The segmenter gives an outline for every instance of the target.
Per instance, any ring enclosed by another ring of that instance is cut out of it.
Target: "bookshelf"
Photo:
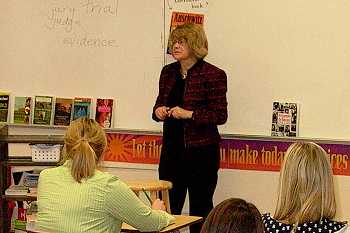
[[[10,177],[11,167],[18,166],[56,166],[58,163],[50,162],[33,162],[30,155],[26,155],[16,156],[9,155],[9,144],[15,143],[34,144],[63,144],[63,134],[44,134],[44,133],[36,135],[24,134],[11,134],[9,125],[5,124],[0,126],[0,172],[1,176],[0,181],[1,202],[0,217],[0,233],[5,233],[10,232],[11,219],[8,215],[8,201],[34,201],[37,197],[29,196],[6,196],[5,191],[10,185]]]

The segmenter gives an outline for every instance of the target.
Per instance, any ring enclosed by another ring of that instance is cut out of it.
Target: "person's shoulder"
[[[277,224],[282,225],[282,223],[281,223],[277,220],[272,217],[270,213],[264,213],[266,214],[262,214],[262,219],[265,226],[271,226]]]
[[[293,226],[279,221],[275,219],[274,218],[274,217],[269,214],[271,213],[266,213],[262,215],[263,224],[265,229],[265,231],[266,233],[273,232],[290,232]]]
[[[62,171],[62,166],[58,166],[60,167],[48,168],[47,168],[41,171],[40,173],[40,177],[45,177],[56,176],[56,174],[60,172],[61,169]]]
[[[262,218],[265,222],[266,221],[273,219],[274,218],[272,218],[270,213],[265,213],[263,215],[262,213]]]
[[[333,233],[350,233],[350,227],[347,225],[346,225],[343,227],[338,231],[337,231]]]
[[[203,70],[206,70],[213,72],[220,73],[224,73],[226,72],[222,69],[208,62],[203,60],[203,65],[201,66],[205,69]]]
[[[162,70],[164,71],[173,70],[179,69],[179,62],[176,61],[176,62],[171,63],[164,66]]]
[[[62,166],[58,166],[58,167],[51,168],[47,168],[41,171],[39,177],[39,182],[41,183],[52,182],[54,180],[61,180],[62,178],[63,170],[64,168]]]
[[[94,176],[93,177],[94,181],[98,183],[106,183],[104,184],[108,186],[113,185],[120,185],[118,184],[122,181],[115,175],[111,174],[107,172],[100,171],[96,171]]]
[[[218,67],[214,65],[203,60],[201,66],[200,72],[208,81],[213,82],[219,81],[222,82],[222,81],[226,82],[227,78],[225,71]]]
[[[94,178],[107,180],[116,181],[120,179],[115,175],[112,174],[108,172],[97,170],[96,169],[94,176]]]
[[[101,186],[102,185],[107,192],[108,193],[114,193],[118,192],[119,193],[124,191],[128,189],[128,185],[121,180],[120,179],[119,177],[109,173],[105,172],[97,171],[94,177],[94,182],[99,184],[97,185]]]
[[[334,232],[337,233],[350,233],[350,229],[349,225],[346,224],[346,225],[339,230],[340,231]]]

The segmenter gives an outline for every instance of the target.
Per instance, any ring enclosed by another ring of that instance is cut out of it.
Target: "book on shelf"
[[[98,98],[96,101],[96,110],[95,119],[99,124],[101,127],[106,128],[110,128],[112,127],[112,123],[113,103],[113,99],[102,99]]]
[[[25,232],[23,233],[27,232],[26,228],[27,222],[26,220],[15,219],[14,222],[14,233],[21,233]]]
[[[73,112],[73,120],[77,119],[81,117],[86,117],[90,118],[91,107],[92,99],[90,98],[75,97],[74,99]]]
[[[37,214],[35,213],[33,214],[29,214],[27,215],[26,232],[37,232],[36,222],[37,220]]]
[[[23,184],[26,187],[30,188],[30,192],[35,191],[38,185],[38,181],[40,173],[35,173],[23,172],[22,178]]]
[[[27,233],[27,230],[14,229],[14,233]],[[17,223],[17,225],[18,225],[18,224]]]
[[[0,92],[0,123],[3,122],[8,122],[9,114],[9,105],[10,93],[4,92]]]
[[[283,136],[294,137],[298,136],[298,127],[299,121],[298,117],[299,113],[299,107],[297,103],[293,103],[281,102],[274,101],[276,102],[273,102],[272,121],[271,136]]]
[[[5,190],[5,195],[17,195],[21,196],[26,195],[30,192],[30,189],[27,187],[23,185],[11,185],[10,187]]]
[[[48,125],[52,124],[51,123],[52,113],[53,97],[49,96],[35,96],[34,109],[33,124]]]
[[[32,97],[20,96],[15,96],[14,112],[13,119],[13,123],[24,124],[30,124],[31,120],[32,99]]]
[[[55,105],[54,121],[54,125],[59,125],[68,126],[70,123],[71,119],[72,107],[73,103],[73,99],[65,98],[56,98]]]
[[[14,233],[27,233],[27,230],[24,230],[14,229]]]

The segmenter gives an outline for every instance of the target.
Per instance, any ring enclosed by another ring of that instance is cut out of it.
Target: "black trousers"
[[[159,179],[173,182],[173,187],[169,193],[171,212],[173,214],[181,214],[185,200],[187,191],[189,194],[189,203],[190,215],[206,217],[213,207],[213,197],[217,183],[217,174],[220,163],[220,157],[219,144],[190,148],[177,148],[172,146],[168,147],[164,144],[163,146],[160,159],[159,170]],[[202,225],[202,223],[191,225],[190,232],[193,233],[199,233]]]

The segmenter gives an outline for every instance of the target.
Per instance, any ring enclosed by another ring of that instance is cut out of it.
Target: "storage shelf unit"
[[[10,168],[14,166],[56,166],[58,163],[48,162],[33,162],[30,156],[9,156],[9,143],[16,143],[39,144],[41,143],[46,144],[63,144],[63,135],[9,135],[8,125],[0,125],[0,191],[1,197],[0,201],[1,205],[0,214],[0,233],[5,233],[9,232],[11,221],[8,215],[8,201],[32,201],[36,200],[36,197],[28,196],[6,196],[5,191],[10,185],[9,172],[10,174]]]

